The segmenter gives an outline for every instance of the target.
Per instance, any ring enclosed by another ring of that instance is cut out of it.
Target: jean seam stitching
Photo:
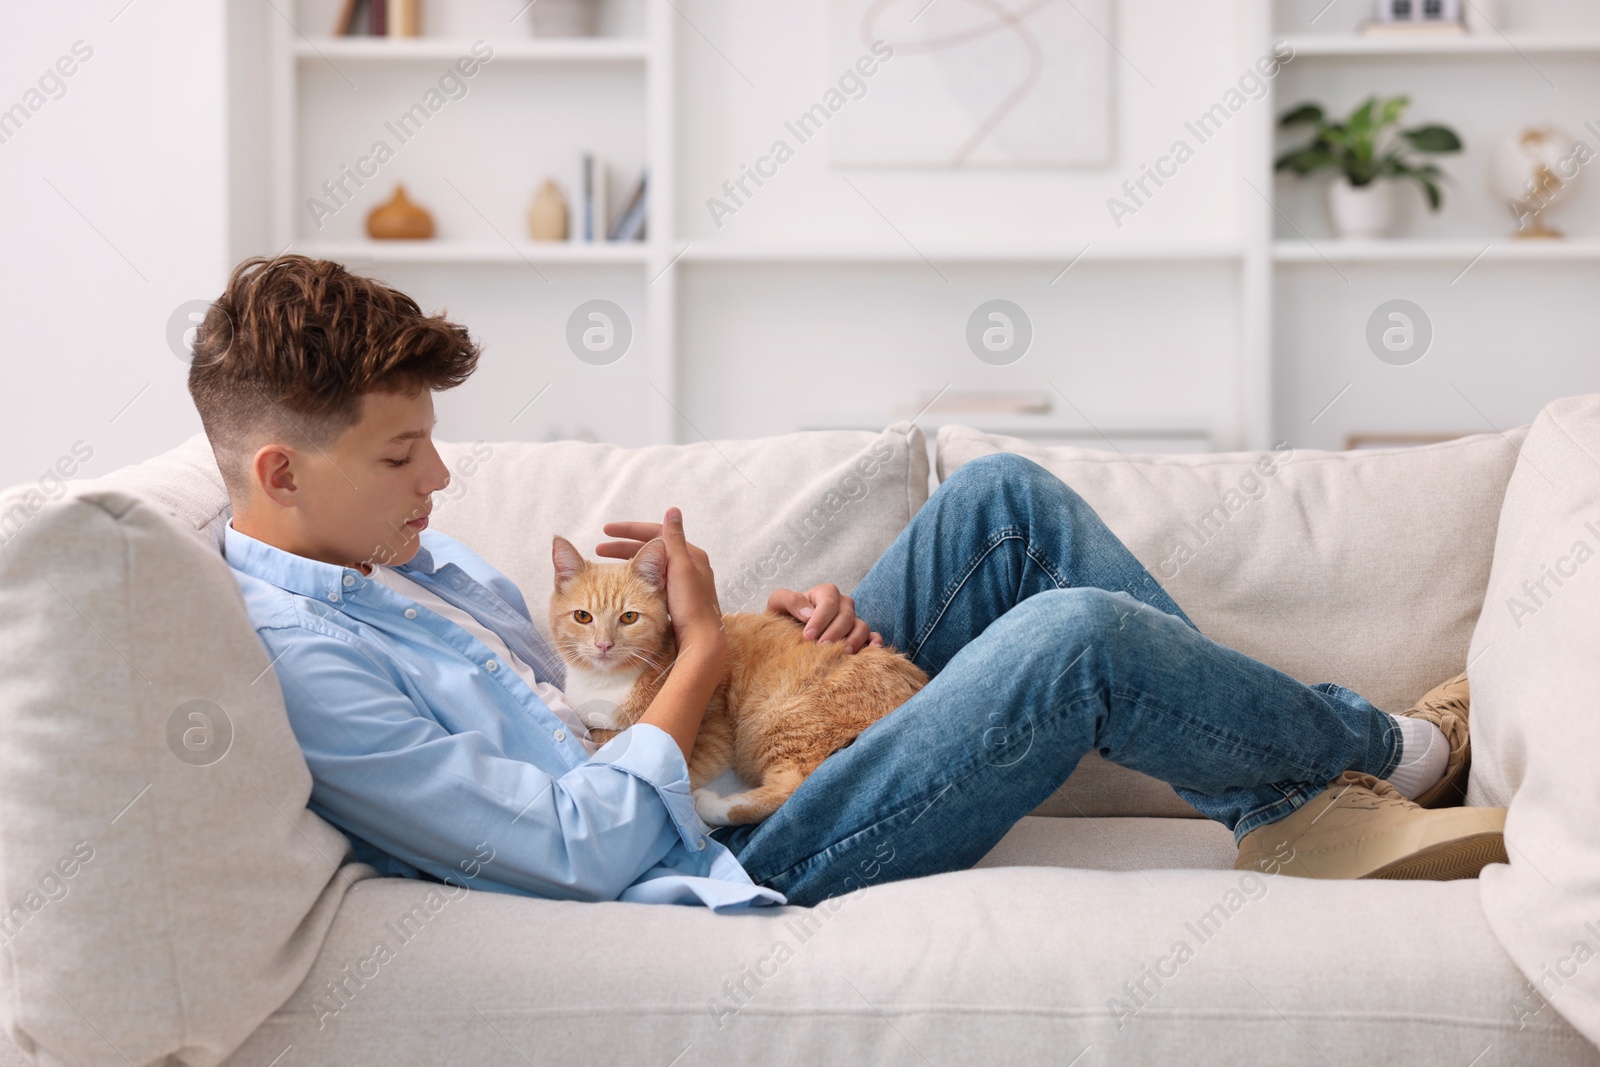
[[[1120,699],[1139,698],[1144,703],[1166,716],[1198,730],[1214,740],[1220,742],[1235,752],[1252,756],[1264,756],[1283,760],[1297,767],[1305,776],[1300,780],[1309,781],[1315,776],[1291,754],[1275,752],[1251,745],[1248,739],[1239,739],[1218,733],[1207,724],[1149,698],[1108,684],[1106,688],[1107,693]],[[1268,786],[1273,783],[1261,783]]]
[[[1067,588],[1064,576],[1059,574],[1049,560],[1035,553],[1031,539],[1024,536],[1024,553],[1049,576],[1057,589]]]
[[[1017,527],[1005,526],[992,533],[981,552],[972,558],[965,569],[942,599],[939,609],[915,641],[908,656],[915,660],[942,620],[950,605],[982,563],[1003,542],[1010,539],[1024,539]]]

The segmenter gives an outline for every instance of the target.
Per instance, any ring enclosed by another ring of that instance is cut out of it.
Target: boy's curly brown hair
[[[262,445],[275,442],[308,449],[325,449],[360,419],[360,395],[374,391],[413,393],[454,388],[472,374],[481,352],[464,328],[440,316],[426,316],[412,298],[375,280],[352,273],[339,263],[292,254],[248,258],[236,266],[222,295],[212,303],[197,331],[187,383],[235,508],[249,498],[251,460]]]

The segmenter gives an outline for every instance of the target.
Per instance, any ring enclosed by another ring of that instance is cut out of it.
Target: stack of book
[[[334,29],[335,36],[381,36],[412,37],[420,35],[420,0],[346,0]]]
[[[582,196],[579,208],[579,224],[576,228],[576,239],[586,242],[601,240],[618,241],[636,241],[645,239],[648,201],[648,170],[643,171],[621,210],[613,219],[610,214],[609,173],[604,158],[591,152],[583,157],[581,186]]]

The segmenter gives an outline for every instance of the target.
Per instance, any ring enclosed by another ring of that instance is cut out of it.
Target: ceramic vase
[[[375,239],[424,239],[434,237],[434,224],[431,215],[423,208],[407,198],[403,184],[397,184],[394,195],[389,201],[373,209],[367,216],[366,225],[368,235]]]
[[[553,180],[547,179],[541,186],[530,207],[527,220],[530,237],[537,241],[559,241],[567,239],[569,218],[567,203],[559,188]]]

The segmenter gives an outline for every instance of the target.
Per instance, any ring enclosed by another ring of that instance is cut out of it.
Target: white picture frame
[[[889,59],[874,58],[875,71],[860,98],[849,98],[827,122],[834,166],[954,169],[973,167],[1058,168],[1109,166],[1112,161],[1114,0],[996,0],[987,5],[904,0],[832,0],[831,73],[850,70],[882,40],[893,52]],[[992,15],[994,5],[1002,6],[1010,17]]]

